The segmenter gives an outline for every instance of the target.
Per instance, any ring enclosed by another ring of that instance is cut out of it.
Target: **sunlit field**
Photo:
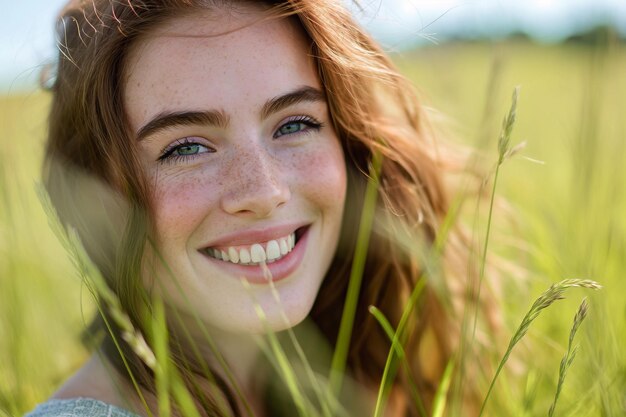
[[[626,45],[615,42],[545,46],[513,41],[493,44],[454,44],[434,46],[394,57],[402,72],[412,79],[449,138],[479,155],[476,171],[485,181],[480,206],[471,195],[461,215],[478,248],[484,247],[501,124],[510,107],[513,88],[520,86],[516,121],[510,138],[512,147],[525,141],[526,145],[499,166],[490,232],[487,275],[494,270],[498,278],[484,280],[493,284],[499,299],[503,342],[491,360],[494,372],[517,328],[537,297],[555,282],[571,278],[596,280],[604,287],[598,291],[572,287],[535,319],[496,381],[483,416],[546,416],[555,398],[561,359],[567,354],[569,333],[579,305],[586,296],[590,307],[572,342],[579,346],[562,384],[554,416],[626,416]],[[40,91],[0,98],[0,417],[21,415],[52,394],[57,386],[89,355],[80,342],[80,333],[93,314],[93,303],[49,225],[36,192],[40,179],[48,96]],[[442,416],[463,416],[463,410],[443,402]],[[480,386],[485,397],[492,374]]]

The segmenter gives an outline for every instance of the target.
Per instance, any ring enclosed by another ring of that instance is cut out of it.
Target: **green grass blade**
[[[441,380],[435,395],[433,402],[433,406],[432,417],[443,417],[447,400],[447,396],[449,388],[451,384],[454,366],[454,361],[451,357],[445,369]]]
[[[581,287],[591,289],[598,289],[602,287],[596,282],[591,280],[575,279],[567,279],[554,284],[537,298],[523,319],[515,333],[511,339],[492,379],[486,395],[481,406],[479,417],[482,416],[496,381],[509,357],[515,345],[524,337],[533,321],[538,317],[541,311],[553,304],[556,301],[563,298],[563,293],[568,289],[574,287]]]
[[[587,315],[588,307],[586,299],[583,300],[578,309],[573,322],[569,337],[567,351],[560,364],[559,375],[557,387],[554,399],[550,407],[548,414],[549,417],[553,417],[555,410],[564,382],[568,370],[571,366],[575,358],[577,351],[577,347],[573,346],[573,341],[576,333],[580,325]]]
[[[395,351],[397,356],[401,361],[408,379],[411,396],[419,411],[421,416],[426,417],[427,414],[419,394],[417,386],[413,378],[410,366],[407,360],[405,352],[402,346],[398,339],[394,339],[395,331],[387,319],[381,311],[374,306],[370,306],[368,310],[374,316],[385,332],[391,343],[391,349]]]
[[[277,370],[284,380],[291,397],[292,398],[300,416],[305,417],[312,411],[312,407],[308,406],[306,398],[302,391],[302,390],[298,383],[298,379],[295,372],[291,366],[287,357],[276,335],[273,331],[268,331],[266,335],[268,340],[269,352],[268,352],[274,359],[277,366]]]
[[[170,381],[172,394],[181,412],[183,417],[200,417],[200,413],[199,413],[192,397],[182,380],[181,376],[175,368],[170,368]]]
[[[173,308],[173,314],[179,326],[179,328],[188,344],[187,345],[191,350],[196,362],[194,363],[200,366],[202,376],[214,387],[218,387],[218,384],[212,370],[210,369],[206,360],[202,355],[196,342],[189,331],[188,327],[182,318],[179,311]],[[217,396],[214,406],[223,413],[227,415],[228,406],[227,401],[220,396]],[[187,366],[188,370],[190,366],[189,362],[183,354],[183,366]],[[203,404],[208,408],[211,404],[207,402],[205,398],[202,398]],[[254,417],[255,413],[249,412],[250,417]],[[181,352],[180,340],[177,340]]]
[[[251,417],[256,416],[248,400],[244,394],[230,367],[214,341],[202,320],[195,309],[191,309],[191,313],[197,327],[218,364],[224,373],[226,378],[233,388],[238,398],[242,403],[246,411]],[[176,289],[183,298],[184,302],[191,306],[191,304],[187,295],[176,278],[173,272],[162,256],[158,251],[151,239],[149,242],[152,246],[162,265],[164,267],[176,286]],[[193,346],[194,352],[200,352],[197,348],[190,337],[187,338]],[[210,372],[207,367],[203,365],[204,371],[206,375],[210,376]],[[181,324],[180,316],[176,311],[175,315]],[[215,380],[211,376],[208,381]],[[188,331],[185,328],[184,332],[188,335]]]
[[[363,272],[369,244],[369,240],[374,218],[379,182],[379,175],[383,158],[380,153],[374,152],[372,156],[372,164],[370,170],[370,177],[367,184],[365,194],[362,214],[358,232],[357,241],[348,287],[347,293],[339,329],[336,346],[331,363],[330,383],[329,387],[332,394],[337,397],[341,389],[342,381],[345,370],[354,321],[362,279]]]
[[[134,390],[138,396],[141,403],[148,416],[149,417],[153,417],[152,411],[149,407],[135,376],[134,375],[131,370],[127,359],[121,347],[120,342],[113,331],[111,324],[108,320],[101,305],[98,302],[94,292],[94,297],[97,307],[105,325],[118,352],[128,375]]]
[[[254,297],[250,284],[244,279],[242,279],[242,284],[249,292],[253,298],[255,312],[265,327],[265,333],[268,343],[264,350],[267,354],[271,355],[272,361],[277,367],[276,369],[283,378],[300,416],[305,417],[309,416],[315,410],[303,393],[296,374],[290,363],[287,355],[281,345],[276,334],[267,324],[267,317],[264,310]]]
[[[88,256],[76,230],[63,227],[47,192],[42,186],[38,186],[36,190],[39,200],[46,215],[51,229],[70,258],[77,273],[94,298],[95,304],[104,323],[119,354],[133,386],[148,416],[152,417],[152,413],[124,354],[119,341],[115,334],[104,310],[106,308],[116,323],[124,332],[122,336],[135,349],[141,349],[138,354],[148,366],[154,365],[150,351],[140,334],[135,330],[130,321],[119,305],[119,301],[107,285],[100,273]]]
[[[395,377],[395,372],[397,368],[395,365],[396,353],[395,349],[390,349],[387,358],[376,401],[374,416],[378,417],[382,416],[385,406],[391,383]],[[396,344],[401,344],[404,342],[406,325],[411,314],[425,286],[425,277],[421,277],[413,290],[399,322],[398,326],[392,338],[392,346]]]
[[[474,340],[478,318],[479,303],[482,286],[484,281],[487,261],[487,257],[493,217],[493,212],[500,167],[511,151],[510,143],[512,131],[516,120],[517,107],[520,87],[519,86],[514,89],[511,105],[507,115],[503,121],[503,125],[498,144],[498,161],[496,165],[488,210],[487,223],[486,227],[484,244],[482,249],[480,265],[479,279],[476,292],[476,302],[473,323],[472,336],[471,340]]]
[[[169,380],[170,382],[169,369],[169,364],[168,333],[165,318],[165,309],[162,300],[158,297],[153,297],[153,316],[151,321],[152,327],[152,332],[153,348],[156,360],[155,375],[155,382],[159,413],[159,417],[169,417],[171,414],[170,391]]]
[[[286,326],[286,332],[293,347],[305,371],[308,380],[316,395],[318,401],[322,409],[322,415],[325,417],[333,417],[331,409],[332,398],[328,392],[322,389],[318,379],[315,374],[293,330],[293,327],[282,307],[283,305],[278,291],[275,286],[271,272],[263,262],[262,266],[266,279],[268,280],[272,295],[280,310],[281,317]]]
[[[470,279],[467,303],[466,305],[473,307],[473,315],[470,307],[464,310],[461,325],[461,339],[458,351],[459,363],[459,382],[456,386],[456,390],[454,395],[457,399],[461,394],[465,368],[466,353],[467,345],[472,343],[475,338],[476,333],[482,288],[485,277],[487,261],[487,256],[491,234],[491,228],[493,220],[493,213],[496,193],[501,165],[509,156],[511,151],[510,144],[512,131],[516,120],[517,106],[520,88],[516,87],[513,92],[510,108],[503,120],[498,142],[498,159],[494,169],[493,180],[488,209],[487,221],[483,246],[480,255],[480,259],[478,280]],[[488,176],[481,185],[481,189],[486,186],[489,176]],[[479,205],[479,200],[476,203],[476,213],[478,213]],[[471,325],[471,334],[468,334],[468,330]]]

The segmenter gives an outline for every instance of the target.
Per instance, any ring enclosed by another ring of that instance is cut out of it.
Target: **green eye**
[[[321,123],[309,116],[299,116],[301,117],[287,121],[278,128],[274,134],[274,139],[285,135],[297,134],[309,132],[313,130],[318,130],[322,127]]]
[[[158,160],[161,161],[175,162],[193,158],[202,154],[215,152],[215,149],[203,144],[195,142],[195,140],[200,140],[200,138],[195,138],[184,138],[177,141],[164,150]]]
[[[187,145],[180,146],[173,152],[180,156],[186,156],[198,154],[200,150],[200,145],[198,144],[191,144]]]
[[[306,127],[304,123],[300,122],[289,122],[280,127],[278,131],[279,135],[291,134],[294,133],[298,132],[302,130]]]

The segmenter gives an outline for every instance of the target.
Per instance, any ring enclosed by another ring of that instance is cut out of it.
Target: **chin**
[[[308,315],[312,307],[304,308],[300,307],[301,308],[285,311],[282,315],[280,311],[273,312],[272,316],[268,316],[266,322],[266,328],[261,331],[271,331],[276,332],[285,330],[293,327],[301,323]]]
[[[263,300],[257,300],[257,304],[251,304],[249,309],[241,314],[236,315],[238,319],[229,321],[228,326],[220,326],[224,330],[229,332],[255,334],[259,335],[270,332],[279,332],[294,327],[303,321],[311,311],[315,299],[307,296],[294,298],[285,296],[280,293],[280,303],[277,302],[273,294]]]

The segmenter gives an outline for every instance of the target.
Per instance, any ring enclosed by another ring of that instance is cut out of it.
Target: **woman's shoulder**
[[[99,354],[94,354],[77,372],[68,379],[52,397],[45,402],[40,404],[24,417],[141,417],[141,404],[134,402],[132,389],[116,376],[115,370],[111,364],[103,361]]]
[[[74,398],[72,399],[52,399],[40,404],[32,411],[23,417],[139,417],[138,415],[113,405],[95,399],[87,398]]]

